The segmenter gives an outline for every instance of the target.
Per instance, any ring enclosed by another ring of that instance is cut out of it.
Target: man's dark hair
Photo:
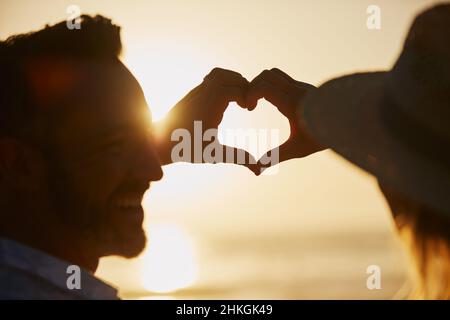
[[[111,20],[101,16],[92,17],[87,15],[81,15],[80,29],[69,29],[65,21],[56,24],[34,32],[12,36],[5,40],[0,42],[0,136],[19,136],[30,129],[37,111],[31,94],[24,64],[30,59],[54,59],[64,58],[80,60],[105,60],[117,58],[121,52],[120,27],[112,24]]]

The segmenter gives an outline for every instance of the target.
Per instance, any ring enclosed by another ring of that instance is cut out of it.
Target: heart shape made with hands
[[[296,109],[308,90],[315,87],[308,84],[297,81],[278,69],[266,70],[249,82],[239,73],[225,69],[215,68],[210,74],[205,77],[203,82],[186,95],[170,112],[167,122],[167,129],[160,130],[165,141],[180,141],[168,144],[169,148],[165,148],[161,153],[165,163],[183,162],[198,163],[232,163],[246,166],[257,175],[261,173],[267,168],[286,160],[307,155],[311,150],[302,128],[297,124]],[[269,108],[260,108],[251,114],[239,109],[229,109],[230,102],[235,102],[242,108],[251,111],[256,108],[260,99],[264,99],[275,107]],[[290,127],[290,134],[285,130],[286,124],[286,117]],[[233,127],[227,126],[229,121],[234,123]],[[302,141],[297,141],[300,135]],[[256,155],[259,159],[255,160]]]
[[[245,98],[237,96],[235,100],[242,107],[251,111],[261,104],[257,103],[262,99],[264,99],[275,108],[265,108],[273,113],[269,116],[261,112],[264,108],[257,110],[255,115],[259,118],[259,122],[265,124],[254,127],[243,126],[247,131],[240,130],[231,131],[230,136],[222,140],[224,144],[233,146],[245,150],[254,156],[258,157],[257,166],[257,171],[261,172],[265,169],[273,166],[281,162],[295,157],[299,148],[295,139],[299,130],[297,122],[297,107],[306,94],[306,92],[315,86],[295,80],[285,73],[275,68],[270,70],[265,70],[252,80],[243,94]],[[285,130],[279,130],[286,127],[286,118],[289,124],[290,133]],[[239,116],[234,122],[243,118]],[[255,120],[254,116],[251,120]]]
[[[245,109],[234,103],[229,104],[224,114],[222,121],[219,126],[218,136],[221,144],[243,150],[247,152],[255,158],[255,163],[260,163],[261,166],[266,166],[271,167],[275,165],[279,162],[279,156],[278,151],[280,146],[289,138],[290,132],[288,119],[280,113],[276,107],[264,99],[260,99],[256,107],[251,110]],[[275,170],[270,170],[264,173],[267,174]],[[267,153],[273,149],[273,153]]]

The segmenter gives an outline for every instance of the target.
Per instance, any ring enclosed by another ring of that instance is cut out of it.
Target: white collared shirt
[[[0,238],[0,299],[67,299],[71,300],[78,299],[106,299],[104,300],[118,299],[117,290],[94,276],[90,271],[80,268],[80,289],[69,289],[68,280],[71,274],[68,270],[70,263],[51,256],[43,252],[30,247],[8,239]]]

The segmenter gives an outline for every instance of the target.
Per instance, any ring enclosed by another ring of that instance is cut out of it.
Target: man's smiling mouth
[[[141,208],[142,198],[143,198],[143,194],[139,193],[140,194],[130,195],[125,195],[118,198],[114,201],[114,205],[119,208],[124,210],[131,209],[137,209]]]
[[[142,205],[142,203],[144,192],[135,192],[131,193],[125,193],[121,195],[116,196],[113,201],[113,205],[116,212],[118,211],[119,213],[120,220],[124,220],[132,222],[142,224],[144,217],[144,211]]]

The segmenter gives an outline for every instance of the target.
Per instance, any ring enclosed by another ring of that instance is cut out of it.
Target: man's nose
[[[139,145],[136,149],[134,153],[130,155],[133,163],[132,168],[133,175],[138,179],[142,179],[144,178],[148,180],[148,182],[161,180],[163,176],[163,173],[158,155],[155,147],[151,141],[146,140],[138,144]]]

